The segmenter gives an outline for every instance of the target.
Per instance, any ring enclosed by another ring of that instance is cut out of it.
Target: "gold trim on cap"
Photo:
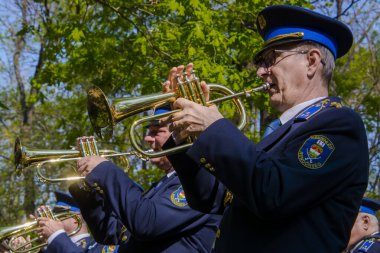
[[[276,41],[284,39],[302,39],[304,37],[304,33],[302,32],[294,32],[296,33],[283,34],[276,36],[272,38],[265,42],[264,41],[263,47],[264,47]]]

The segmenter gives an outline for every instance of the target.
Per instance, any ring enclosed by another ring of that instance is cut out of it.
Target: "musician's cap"
[[[380,210],[380,201],[368,198],[363,198],[362,201],[362,203],[360,207],[360,212],[375,215],[378,210]]]
[[[58,210],[58,209],[62,210],[63,209],[69,210],[75,212],[80,212],[80,210],[79,206],[70,194],[66,192],[59,191],[55,191],[56,203],[54,209]]]
[[[155,109],[154,114],[154,115],[158,115],[168,112],[172,111],[171,110],[170,106],[161,106],[163,107],[159,107]],[[151,126],[158,126],[159,124],[159,120],[157,119],[158,120],[153,120],[149,122],[150,123],[145,126],[147,128]]]
[[[267,49],[276,46],[293,42],[311,41],[316,42],[324,46],[330,50],[336,59],[346,54],[349,50],[353,42],[353,36],[351,30],[343,23],[337,20],[310,10],[301,7],[288,5],[274,5],[264,8],[258,15],[256,21],[256,25],[259,33],[264,40],[263,47],[255,57],[255,61],[259,59],[260,55]]]

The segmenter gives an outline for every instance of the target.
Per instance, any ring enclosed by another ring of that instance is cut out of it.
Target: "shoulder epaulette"
[[[312,116],[316,114],[322,110],[328,107],[332,107],[341,108],[342,106],[340,102],[338,101],[333,101],[329,98],[326,98],[314,104],[313,104],[296,116],[295,120],[298,121],[305,121],[312,117]]]

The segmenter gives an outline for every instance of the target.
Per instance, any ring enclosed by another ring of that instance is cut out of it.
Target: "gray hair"
[[[311,41],[305,41],[298,44],[296,45],[301,47],[304,46],[308,49],[315,48],[317,48],[321,53],[321,55],[324,65],[322,72],[322,78],[329,84],[332,78],[333,73],[335,66],[335,61],[334,57],[332,53],[329,49],[322,45],[318,43]]]

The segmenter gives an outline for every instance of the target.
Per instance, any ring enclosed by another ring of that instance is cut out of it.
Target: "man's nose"
[[[155,139],[154,137],[150,135],[146,135],[144,138],[144,141],[148,143],[152,143],[156,140]]]

